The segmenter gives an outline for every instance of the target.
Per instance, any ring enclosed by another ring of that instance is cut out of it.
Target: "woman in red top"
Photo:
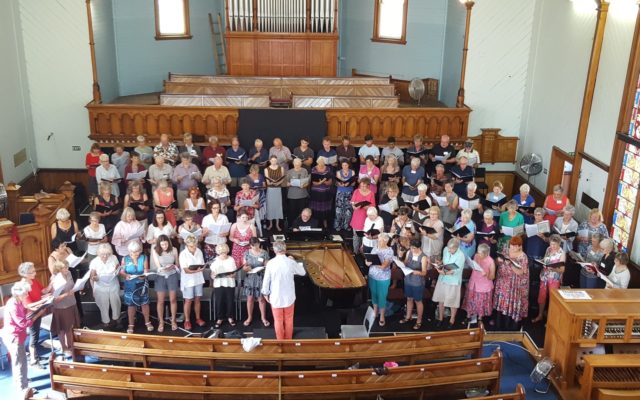
[[[166,180],[163,179],[158,182],[158,186],[153,193],[154,206],[158,209],[160,209],[164,211],[166,219],[172,224],[174,228],[177,226],[176,216],[173,208],[173,204],[175,200],[173,188],[170,186]]]
[[[564,209],[565,206],[570,204],[569,200],[563,193],[563,189],[561,185],[558,184],[553,187],[553,193],[547,196],[544,202],[543,206],[546,212],[544,219],[549,221],[551,227],[553,226],[557,217],[559,212]]]
[[[28,293],[25,300],[25,305],[29,311],[35,311],[46,299],[42,298],[44,288],[40,282],[35,279],[36,275],[35,265],[31,262],[24,262],[19,265],[18,270],[19,275],[22,277],[22,281],[28,283],[31,289]],[[37,345],[39,342],[39,337],[41,322],[41,318],[37,318],[32,320],[32,324],[28,331],[30,339],[29,341],[30,361],[31,365],[38,365]]]
[[[85,164],[88,171],[89,177],[88,189],[89,195],[98,195],[98,188],[96,178],[96,169],[100,164],[99,158],[102,153],[99,143],[93,143],[90,148],[90,152],[86,154],[85,160]]]

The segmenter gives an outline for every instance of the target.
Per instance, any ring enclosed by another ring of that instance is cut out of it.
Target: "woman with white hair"
[[[464,197],[467,187],[467,183],[473,180],[475,173],[473,167],[469,165],[467,157],[462,156],[457,159],[457,164],[452,167],[450,171],[453,176],[455,184],[454,185],[454,190],[460,197]]]
[[[12,296],[7,302],[4,308],[4,325],[2,331],[2,338],[10,356],[12,370],[13,392],[6,397],[14,399],[31,398],[31,392],[28,386],[28,371],[27,360],[24,343],[27,336],[27,329],[31,326],[34,319],[39,319],[44,312],[41,312],[32,319],[27,318],[28,309],[25,306],[31,287],[28,282],[20,281],[12,285],[11,292]]]
[[[369,267],[368,276],[368,284],[370,291],[372,304],[375,315],[380,314],[379,321],[379,326],[385,326],[385,311],[388,292],[391,276],[391,265],[394,255],[393,251],[388,245],[390,240],[389,235],[385,233],[381,233],[378,238],[376,247],[370,253],[377,255],[381,264],[375,264],[367,260],[365,264]]]
[[[592,236],[597,233],[601,235],[600,239],[609,237],[609,233],[607,228],[603,221],[602,213],[599,209],[594,208],[589,211],[588,219],[579,224],[578,231],[580,234],[577,238],[578,241],[577,246],[578,253],[580,253],[584,259],[587,255],[589,245],[590,247]]]
[[[193,303],[196,318],[195,323],[201,327],[205,325],[205,321],[201,319],[201,304],[200,299],[203,294],[204,277],[203,272],[205,265],[204,257],[202,251],[197,247],[198,243],[197,239],[193,236],[188,236],[185,240],[186,248],[179,254],[179,265],[181,274],[180,279],[180,288],[183,294],[184,302],[184,329],[188,331],[192,330],[191,317],[191,308]]]
[[[438,321],[436,326],[440,328],[444,327],[449,328],[454,327],[457,311],[460,306],[460,292],[462,280],[462,272],[466,261],[465,256],[460,248],[460,241],[455,238],[451,238],[447,244],[447,248],[443,250],[442,262],[442,266],[436,268],[439,275],[432,298],[433,301],[438,303]],[[443,323],[445,307],[450,307],[450,319],[446,325]],[[445,269],[446,265],[455,265],[455,268]]]
[[[454,232],[462,228],[463,226],[467,228],[469,232],[463,236],[456,236],[460,242],[460,249],[467,258],[472,258],[476,251],[476,243],[475,239],[476,227],[475,223],[472,220],[472,212],[469,208],[462,210],[459,218],[454,225],[453,230]]]
[[[474,222],[479,222],[481,218],[482,214],[484,210],[482,203],[482,198],[477,192],[477,184],[474,182],[469,182],[466,187],[466,195],[459,198],[468,202],[468,208],[470,208],[473,213],[472,218]],[[464,209],[460,204],[459,209]]]
[[[229,324],[233,327],[236,323],[233,317],[234,305],[234,296],[236,282],[235,277],[235,272],[237,268],[234,258],[229,256],[229,248],[227,244],[220,244],[216,246],[216,252],[218,255],[211,265],[211,271],[213,278],[215,309],[216,321],[214,327],[217,329],[221,327],[225,319],[228,319]]]
[[[51,234],[52,239],[56,238],[70,244],[73,243],[75,248],[75,240],[74,236],[79,232],[79,230],[77,222],[72,220],[69,211],[65,208],[59,208],[56,212],[56,222],[52,224],[50,228]]]
[[[567,204],[562,211],[562,217],[556,219],[552,230],[559,234],[562,240],[562,249],[567,253],[573,250],[573,243],[578,230],[579,225],[578,224],[573,217],[575,213],[575,207]]]
[[[220,203],[221,207],[221,213],[227,215],[228,208],[231,204],[230,192],[227,187],[224,183],[222,178],[218,176],[214,176],[211,180],[212,184],[211,188],[207,191],[206,196],[207,201],[216,200]]]
[[[506,211],[502,212],[499,221],[499,225],[500,229],[503,234],[500,238],[498,244],[498,251],[505,251],[512,236],[505,234],[504,227],[510,228],[512,229],[524,226],[525,221],[524,217],[517,211],[518,207],[517,202],[512,200],[507,202],[505,206]]]
[[[98,246],[97,253],[97,257],[92,260],[89,266],[91,273],[91,280],[93,287],[93,294],[101,316],[102,328],[113,327],[116,325],[120,315],[121,303],[119,292],[120,287],[118,278],[119,270],[120,270],[118,261],[112,250],[111,246],[107,243],[103,243]],[[111,320],[109,317],[109,309],[111,306]]]
[[[409,165],[405,165],[402,171],[402,198],[406,201],[412,201],[418,194],[417,188],[419,184],[423,183],[425,172],[424,168],[421,165],[421,159],[416,157],[417,158],[412,158]]]
[[[99,186],[101,182],[106,182],[110,184],[112,189],[112,193],[117,197],[121,196],[120,195],[119,186],[118,184],[121,179],[121,177],[116,166],[110,164],[109,156],[106,154],[101,154],[99,158],[100,164],[96,169],[96,181]]]
[[[473,268],[467,287],[465,298],[462,307],[466,312],[470,323],[475,323],[485,317],[490,317],[493,312],[493,305],[492,301],[493,291],[493,280],[495,277],[496,268],[494,260],[490,255],[490,247],[486,244],[480,244],[477,250],[477,254],[473,257],[473,261],[480,269]]]
[[[428,194],[428,185],[422,183],[417,186],[418,194],[413,200],[412,199],[413,203],[409,203],[413,211],[413,219],[421,223],[427,218],[428,214],[428,210],[432,203],[430,196]],[[417,204],[419,202],[426,202],[426,206]]]
[[[444,225],[440,218],[440,208],[437,206],[433,206],[428,209],[428,218],[425,219],[422,225],[436,231],[434,232],[429,232],[421,227],[420,231],[422,239],[422,250],[429,257],[431,261],[435,261],[435,258],[440,256],[442,250],[444,238]]]
[[[83,230],[83,234],[87,241],[87,252],[89,260],[95,258],[100,243],[108,243],[108,238],[105,227],[100,221],[100,214],[96,212],[91,212],[89,215],[89,225],[85,226]]]
[[[34,264],[31,262],[22,262],[18,268],[18,274],[22,277],[21,281],[30,284],[30,289],[24,301],[24,304],[29,311],[34,311],[46,301],[45,293],[45,289],[42,285],[36,278],[37,273]],[[37,365],[38,361],[37,346],[40,340],[39,338],[40,334],[41,318],[31,318],[32,324],[29,328],[29,335],[30,339],[29,343],[30,361],[30,365]]]
[[[517,203],[517,207],[536,207],[535,200],[530,194],[530,186],[525,183],[520,186],[518,194],[514,195],[512,199]],[[531,223],[533,217],[529,215],[524,216],[526,223]]]
[[[363,242],[363,249],[364,253],[370,253],[372,249],[377,246],[378,239],[378,235],[384,231],[384,223],[383,219],[379,216],[376,208],[370,205],[366,212],[367,217],[365,220],[363,228],[364,233]],[[374,231],[378,231],[377,233]]]
[[[290,226],[303,210],[307,206],[309,195],[308,189],[310,182],[309,172],[303,166],[301,158],[295,158],[293,161],[293,168],[288,171],[286,175],[285,184],[287,188],[287,209],[288,213],[287,218]]]
[[[491,255],[495,256],[497,249],[497,244],[498,242],[496,238],[499,231],[496,220],[494,218],[494,214],[492,209],[488,209],[483,211],[483,219],[479,227],[476,232],[477,240],[478,238],[478,244],[485,244],[489,246],[491,250]]]
[[[120,220],[116,225],[113,231],[111,242],[115,247],[117,254],[121,257],[127,256],[129,254],[128,245],[130,242],[142,240],[144,235],[144,226],[141,222],[136,220],[135,211],[130,207],[128,207],[123,210]]]
[[[149,272],[149,264],[148,257],[142,253],[142,246],[140,242],[136,241],[132,241],[127,244],[128,255],[123,257],[119,274],[125,279],[124,284],[124,303],[127,305],[128,323],[127,333],[134,333],[136,309],[138,305],[141,307],[147,331],[151,332],[155,329],[150,321],[149,295],[149,291],[146,274]]]

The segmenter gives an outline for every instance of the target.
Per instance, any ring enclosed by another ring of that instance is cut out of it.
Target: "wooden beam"
[[[97,65],[96,61],[95,48],[94,36],[92,20],[91,0],[86,0],[86,4],[88,23],[89,43],[92,69],[93,89],[93,101],[98,104],[102,102],[100,88],[98,78]]]
[[[465,1],[466,13],[466,23],[464,37],[463,53],[462,57],[461,68],[460,85],[457,97],[456,103],[456,107],[460,108],[464,106],[465,89],[464,88],[466,69],[469,35],[471,15],[471,11],[474,5],[474,1]]]
[[[579,154],[584,152],[589,122],[593,101],[603,42],[609,5],[608,1],[604,0],[600,0],[598,6],[598,11],[594,36],[584,93],[576,143],[574,151],[575,155],[568,196],[574,205],[576,202],[576,196],[582,162],[582,156]]]

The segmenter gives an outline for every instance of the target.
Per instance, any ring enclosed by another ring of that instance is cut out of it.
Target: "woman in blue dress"
[[[135,318],[137,305],[141,307],[147,331],[152,332],[154,328],[150,321],[149,296],[149,290],[147,280],[144,274],[149,272],[149,264],[148,257],[142,253],[142,245],[137,241],[131,241],[127,247],[129,254],[122,259],[120,274],[124,279],[124,302],[127,306],[128,322],[127,333],[133,333],[135,324]]]

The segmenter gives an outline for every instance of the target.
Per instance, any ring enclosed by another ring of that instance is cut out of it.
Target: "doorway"
[[[550,160],[547,185],[546,190],[546,194],[552,193],[553,188],[556,184],[560,184],[563,188],[564,193],[567,194],[571,183],[571,178],[573,167],[573,156],[555,146],[553,146]]]

